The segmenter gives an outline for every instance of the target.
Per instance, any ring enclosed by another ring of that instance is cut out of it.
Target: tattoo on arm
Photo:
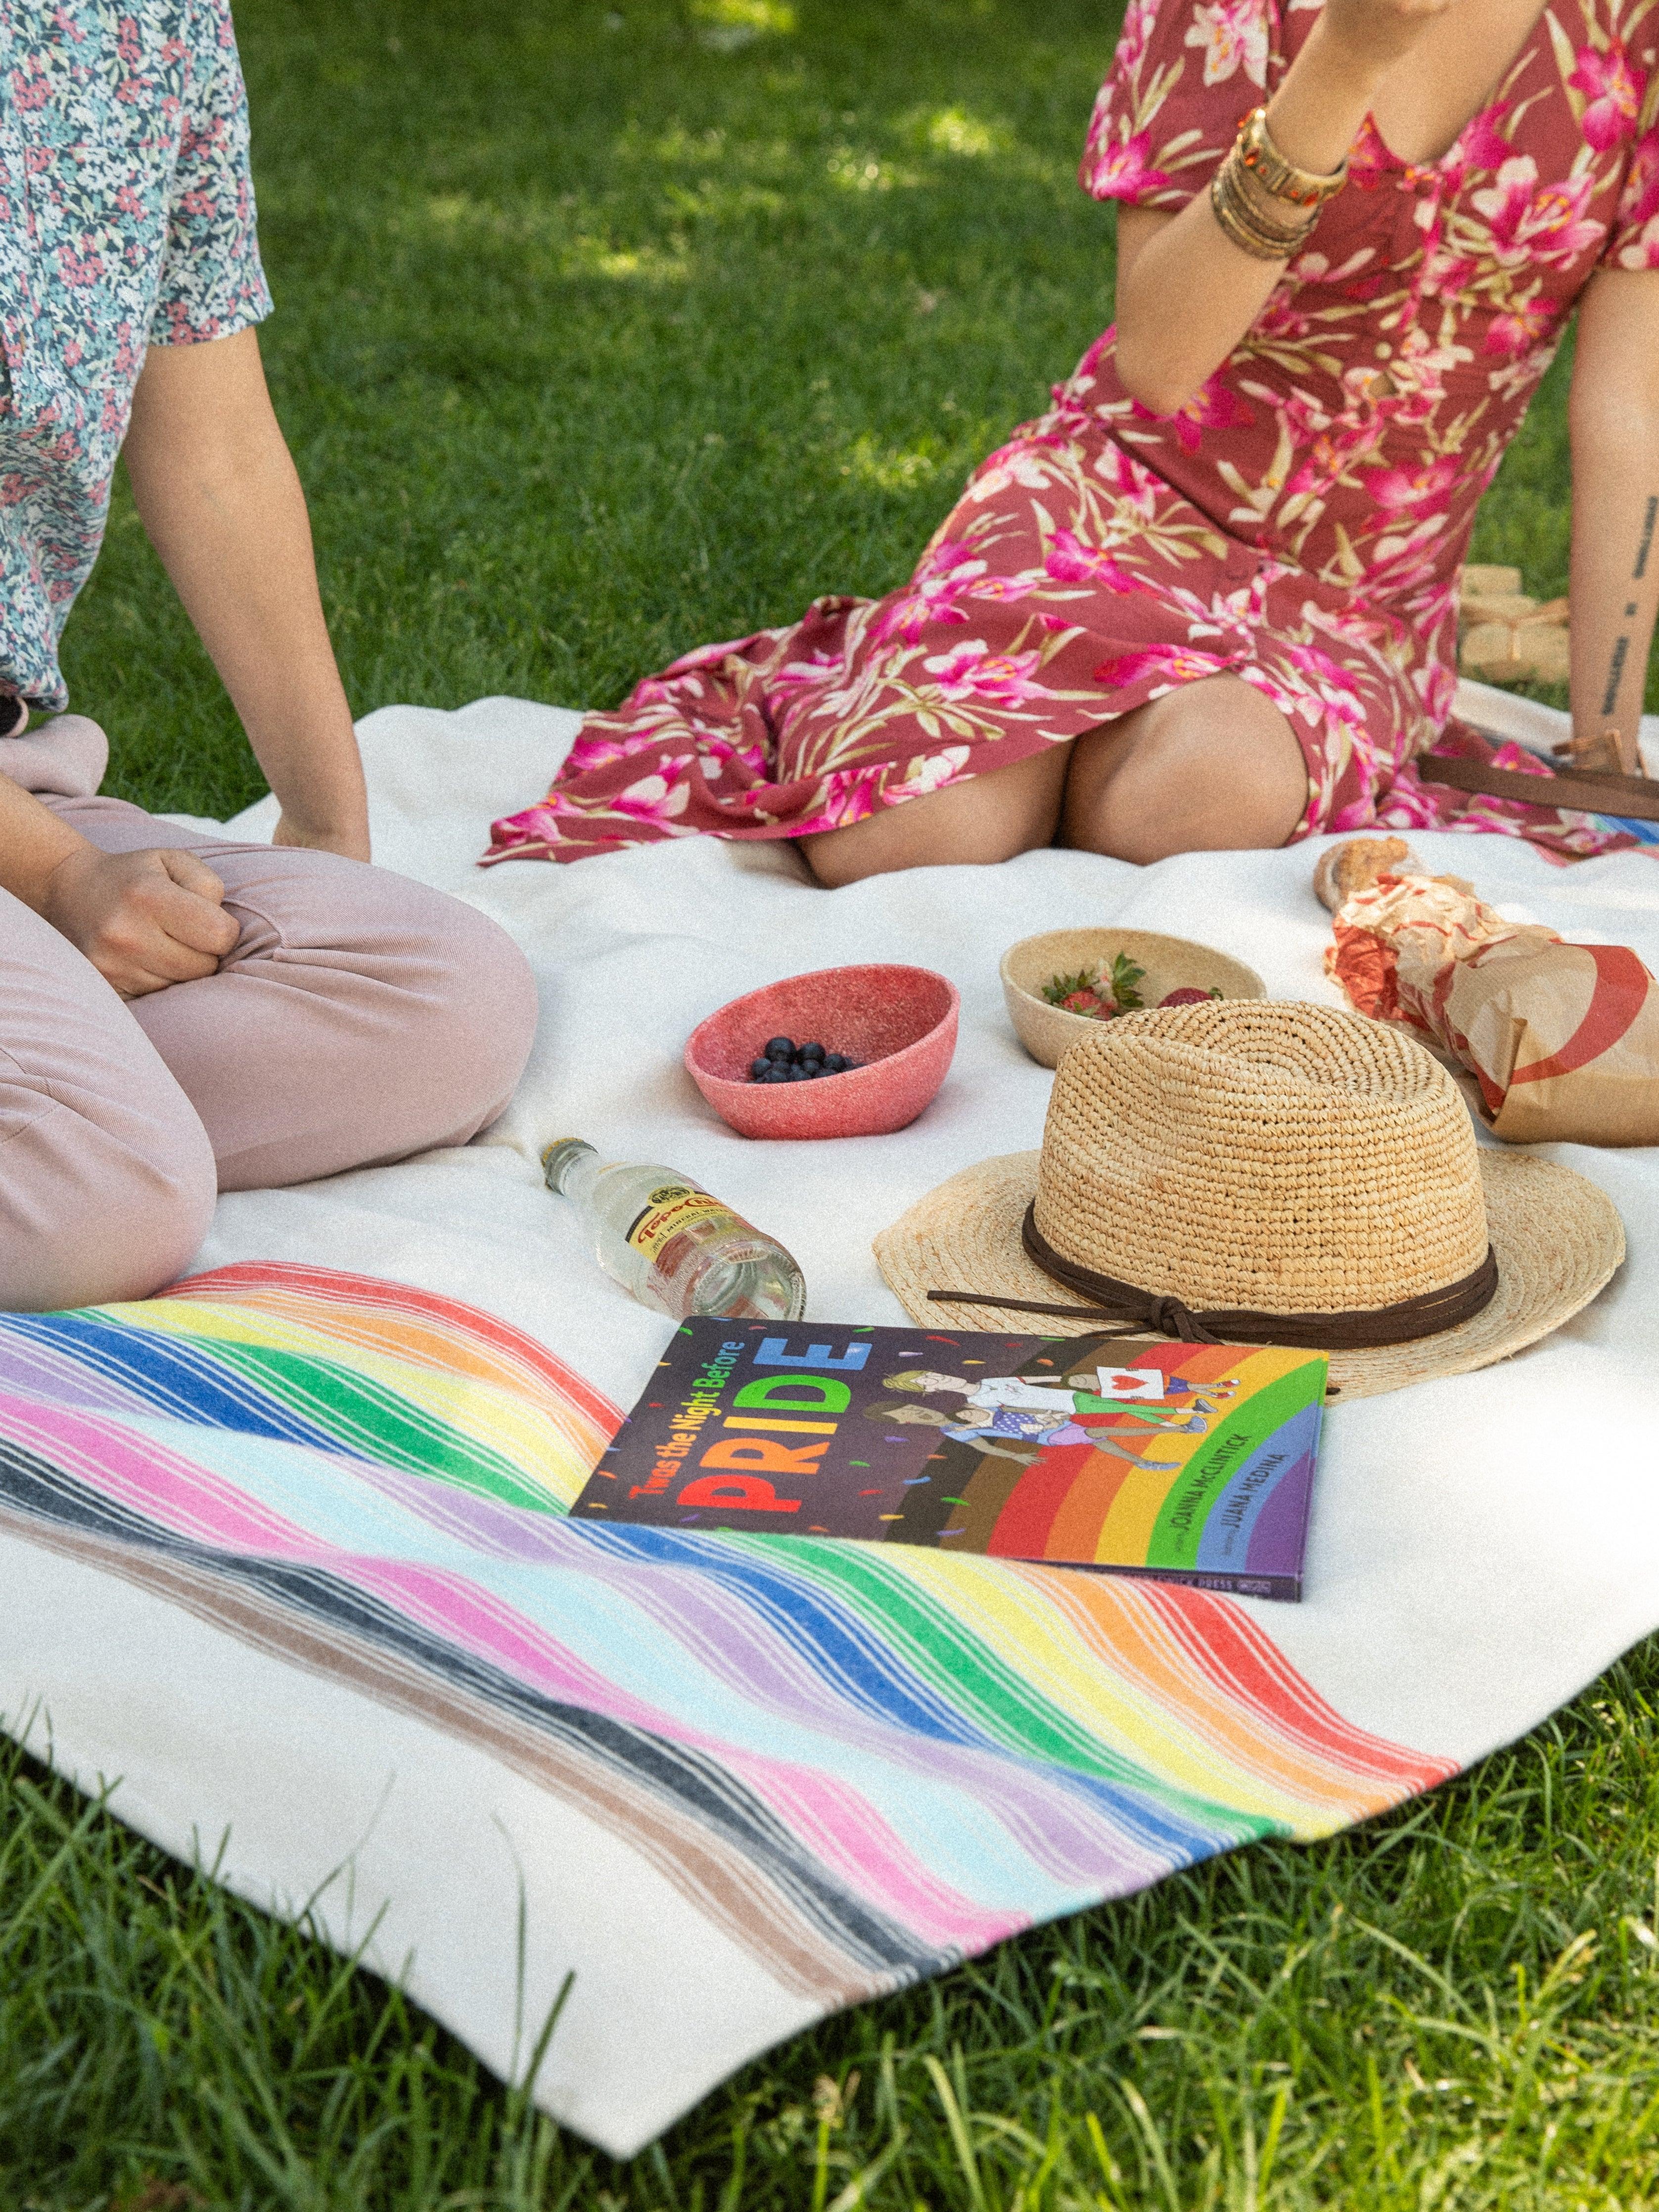
[[[1601,708],[1603,717],[1613,714],[1630,644],[1629,635],[1620,634],[1614,645]],[[1650,495],[1646,502],[1639,544],[1632,573],[1632,580],[1641,580],[1644,576],[1659,517],[1659,495]],[[1636,602],[1628,603],[1625,610],[1626,620],[1636,613]]]
[[[1632,578],[1638,581],[1644,577],[1656,529],[1656,522],[1659,520],[1659,496],[1650,496],[1646,503],[1641,538]]]
[[[1621,634],[1617,640],[1613,650],[1601,709],[1603,717],[1611,716],[1613,713],[1630,641],[1628,635]]]

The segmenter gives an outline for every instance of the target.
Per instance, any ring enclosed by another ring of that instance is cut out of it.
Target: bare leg
[[[1239,678],[1218,675],[1167,695],[1074,741],[1064,797],[1060,842],[1141,864],[1191,850],[1274,849],[1286,842],[1307,808],[1308,781],[1304,757],[1287,718],[1261,693]]]
[[[1069,744],[1058,743],[1006,768],[879,811],[855,825],[803,838],[800,845],[818,882],[832,888],[882,872],[930,865],[994,863],[1054,842],[1140,863],[1197,849],[1273,849],[1286,842],[1306,808],[1309,787],[1303,752],[1285,715],[1243,679],[1221,675],[1186,686]]]
[[[888,806],[848,827],[803,837],[798,842],[819,883],[832,889],[884,872],[934,865],[995,863],[1052,843],[1058,822],[1070,746],[1057,743],[1013,763],[928,795]]]

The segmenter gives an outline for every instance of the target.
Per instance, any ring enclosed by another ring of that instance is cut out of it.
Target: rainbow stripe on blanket
[[[300,1266],[259,1264],[198,1276],[156,1301],[0,1320],[0,1527],[166,1597],[227,1633],[464,1739],[616,1830],[783,1983],[830,2008],[935,1971],[1031,1923],[1122,1893],[1250,1838],[1326,1834],[1443,1780],[1451,1767],[1353,1728],[1317,1695],[1241,1605],[1206,1593],[915,1550],[574,1523],[564,1513],[619,1421],[617,1409],[537,1344],[481,1312],[398,1285]]]

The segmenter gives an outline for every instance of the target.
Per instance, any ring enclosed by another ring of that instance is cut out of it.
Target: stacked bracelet
[[[1265,109],[1259,107],[1246,118],[1228,155],[1211,181],[1210,198],[1218,224],[1231,241],[1253,258],[1269,261],[1290,259],[1310,234],[1324,202],[1342,188],[1348,173],[1346,157],[1335,172],[1323,174],[1301,169],[1285,159],[1267,133]]]
[[[1303,219],[1293,229],[1283,230],[1258,216],[1237,173],[1235,158],[1231,154],[1212,179],[1210,192],[1212,212],[1220,228],[1233,243],[1253,258],[1267,261],[1288,260],[1300,248],[1312,230],[1314,218]]]
[[[1290,162],[1276,148],[1267,132],[1265,106],[1258,106],[1245,118],[1235,146],[1243,164],[1273,197],[1314,214],[1342,188],[1349,173],[1346,155],[1334,172],[1321,173],[1304,170]]]

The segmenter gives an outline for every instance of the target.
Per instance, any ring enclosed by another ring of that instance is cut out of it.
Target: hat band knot
[[[1240,1340],[1336,1352],[1381,1347],[1411,1341],[1454,1328],[1484,1310],[1496,1294],[1498,1279],[1495,1254],[1490,1244],[1480,1266],[1456,1283],[1376,1309],[1326,1313],[1277,1314],[1252,1310],[1194,1310],[1175,1296],[1150,1291],[1087,1268],[1056,1252],[1036,1226],[1033,1205],[1028,1206],[1022,1225],[1022,1240],[1027,1254],[1044,1273],[1096,1301],[1090,1306],[1058,1305],[989,1293],[930,1290],[930,1302],[994,1306],[1000,1309],[1115,1323],[1124,1334],[1146,1329],[1184,1342],[1211,1343]]]
[[[1213,1341],[1199,1325],[1190,1310],[1179,1299],[1172,1296],[1152,1298],[1149,1304],[1149,1317],[1152,1326],[1161,1334],[1186,1342]]]

